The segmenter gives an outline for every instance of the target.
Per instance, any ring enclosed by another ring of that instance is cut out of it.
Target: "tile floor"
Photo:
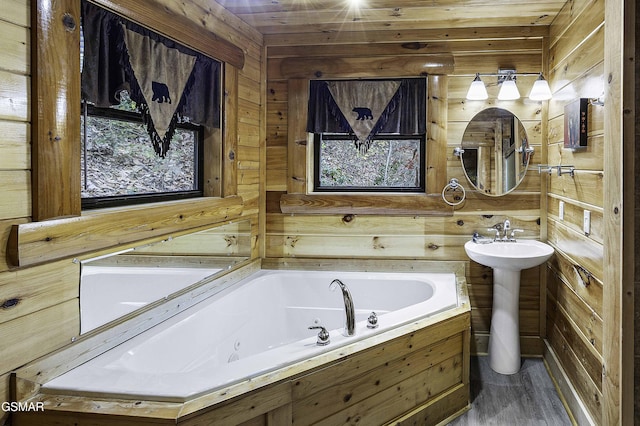
[[[541,358],[523,358],[522,369],[515,375],[502,375],[494,372],[489,366],[487,357],[471,357],[470,381],[471,385],[471,409],[460,417],[449,423],[449,426],[483,426],[487,425],[506,426],[522,426],[545,425],[562,426],[573,424],[562,403]]]

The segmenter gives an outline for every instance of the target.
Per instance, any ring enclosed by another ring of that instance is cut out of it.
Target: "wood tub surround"
[[[467,409],[469,402],[470,307],[464,277],[458,275],[458,307],[347,345],[237,384],[181,403],[38,393],[36,383],[54,371],[57,375],[71,366],[63,361],[70,355],[62,352],[53,357],[46,357],[18,371],[14,380],[18,397],[33,395],[28,401],[44,403],[45,411],[17,413],[13,419],[14,425],[65,425],[107,422],[114,425],[155,424],[277,425],[290,424],[332,425],[359,421],[363,424],[436,424]],[[380,269],[380,265],[342,262],[346,269]],[[273,262],[265,266],[280,268],[300,267],[302,263],[292,264]],[[100,335],[96,334],[84,344],[88,349],[92,344],[88,341],[101,342]],[[317,268],[325,262],[311,260],[303,263]],[[457,272],[465,269],[449,263]],[[435,270],[442,270],[444,265],[437,265]],[[424,265],[417,264],[416,269],[424,269]],[[100,406],[99,414],[95,412],[96,404]],[[87,352],[80,347],[74,351]],[[116,336],[113,330],[107,330],[111,335]]]

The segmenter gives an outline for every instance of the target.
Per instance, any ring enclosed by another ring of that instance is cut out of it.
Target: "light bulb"
[[[475,78],[472,82],[467,93],[466,99],[471,100],[485,100],[489,97],[485,86],[483,82],[480,77],[479,73],[477,73]]]
[[[551,99],[552,95],[550,88],[547,81],[546,81],[543,76],[541,72],[539,76],[534,83],[529,95],[529,99],[536,101],[541,101]]]
[[[515,100],[520,98],[520,94],[515,82],[510,74],[501,84],[501,88],[498,95],[498,100]]]

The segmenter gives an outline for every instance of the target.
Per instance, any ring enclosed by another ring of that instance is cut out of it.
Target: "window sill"
[[[316,193],[312,194],[283,194],[280,199],[280,208],[283,214],[361,214],[382,215],[386,214],[416,216],[452,216],[454,209],[445,203],[440,195],[416,194],[412,195],[402,194],[321,194]]]
[[[210,197],[133,206],[108,208],[84,212],[82,216],[64,218],[14,225],[9,236],[7,251],[8,260],[13,266],[22,267],[80,255],[86,253],[159,237],[174,233],[235,219],[241,216],[243,209],[243,201],[241,196],[230,196],[225,198],[216,198]]]

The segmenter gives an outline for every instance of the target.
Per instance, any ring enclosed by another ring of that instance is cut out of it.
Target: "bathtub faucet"
[[[331,291],[334,291],[338,284],[342,291],[345,306],[346,320],[344,332],[344,336],[351,336],[355,334],[355,311],[352,297],[350,292],[346,285],[338,279],[334,279],[331,283],[329,287]]]

